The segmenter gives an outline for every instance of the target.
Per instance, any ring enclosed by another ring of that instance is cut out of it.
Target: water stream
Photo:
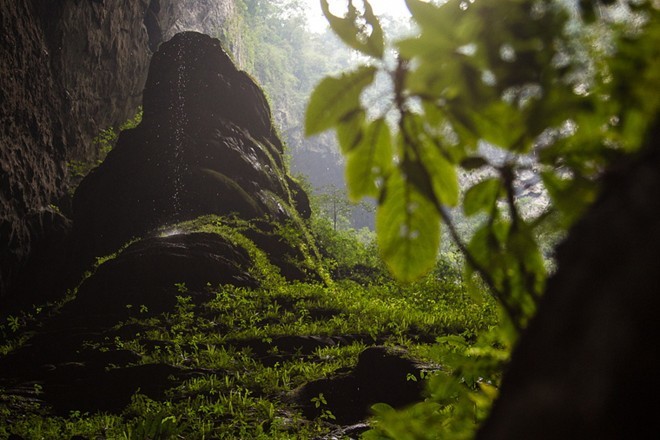
[[[174,105],[174,143],[172,171],[173,175],[173,216],[175,220],[180,219],[182,212],[182,203],[181,199],[184,191],[183,184],[183,174],[186,170],[186,166],[184,162],[184,146],[186,131],[188,123],[186,108],[186,96],[187,76],[185,60],[185,55],[183,45],[181,45],[178,50],[176,64],[177,64],[176,93]]]

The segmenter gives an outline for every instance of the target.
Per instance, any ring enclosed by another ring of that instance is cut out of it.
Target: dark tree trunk
[[[648,438],[647,432],[656,422],[660,389],[656,375],[660,369],[657,336],[660,332],[660,147],[660,125],[657,119],[641,157],[607,175],[600,199],[573,229],[558,251],[558,271],[550,280],[538,313],[521,339],[503,379],[500,397],[495,404],[491,415],[476,437],[481,440],[506,439],[613,439]]]

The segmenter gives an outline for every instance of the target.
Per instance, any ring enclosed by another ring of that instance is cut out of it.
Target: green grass
[[[168,390],[164,401],[154,401],[138,392],[121,414],[84,414],[74,411],[67,417],[54,417],[38,401],[21,398],[0,391],[0,439],[14,433],[28,439],[49,438],[69,438],[75,434],[93,438],[143,439],[190,438],[311,438],[332,430],[331,419],[305,420],[286,397],[289,392],[309,381],[329,376],[338,369],[354,367],[360,352],[369,345],[384,344],[403,346],[422,360],[437,361],[436,339],[448,335],[461,335],[463,340],[471,340],[497,322],[495,306],[489,301],[473,301],[457,276],[440,278],[435,274],[416,284],[400,286],[390,282],[365,286],[349,281],[339,281],[330,286],[323,284],[278,282],[270,287],[254,290],[226,286],[213,288],[214,299],[194,305],[180,284],[177,307],[169,313],[150,316],[136,304],[132,317],[114,327],[115,337],[108,336],[102,341],[89,341],[85,348],[101,351],[129,350],[140,355],[137,364],[166,364],[201,373]],[[277,345],[278,338],[295,335],[343,338],[339,344],[307,350],[291,350]]]

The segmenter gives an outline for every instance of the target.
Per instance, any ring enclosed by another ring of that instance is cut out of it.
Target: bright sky
[[[386,14],[395,17],[407,17],[410,15],[404,0],[368,0],[376,15]],[[327,21],[321,11],[320,4],[320,0],[305,0],[308,6],[307,13],[311,31],[322,32],[327,25]],[[348,0],[328,0],[331,11],[339,15],[344,11]],[[361,0],[353,0],[356,7],[361,8],[362,4]]]

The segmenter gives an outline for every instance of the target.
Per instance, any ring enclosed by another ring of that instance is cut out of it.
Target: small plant
[[[325,398],[323,393],[320,393],[317,397],[313,397],[311,400],[312,404],[313,402],[315,406],[315,408],[320,408],[322,404],[323,405],[327,405],[327,402]]]
[[[17,332],[20,328],[21,327],[21,323],[20,319],[16,316],[11,315],[7,317],[8,326],[12,332]]]
[[[336,418],[332,412],[332,411],[324,407],[329,403],[325,398],[323,393],[321,393],[316,397],[312,398],[311,401],[316,406],[314,407],[321,410],[319,418],[323,420],[336,420]]]
[[[43,394],[43,386],[39,383],[34,383],[33,386],[33,390],[35,395],[39,395]]]
[[[133,428],[128,430],[125,434],[127,439],[134,440],[165,440],[175,438],[179,432],[183,431],[182,427],[178,425],[176,416],[160,413],[154,414],[147,414],[143,419],[139,420]]]

